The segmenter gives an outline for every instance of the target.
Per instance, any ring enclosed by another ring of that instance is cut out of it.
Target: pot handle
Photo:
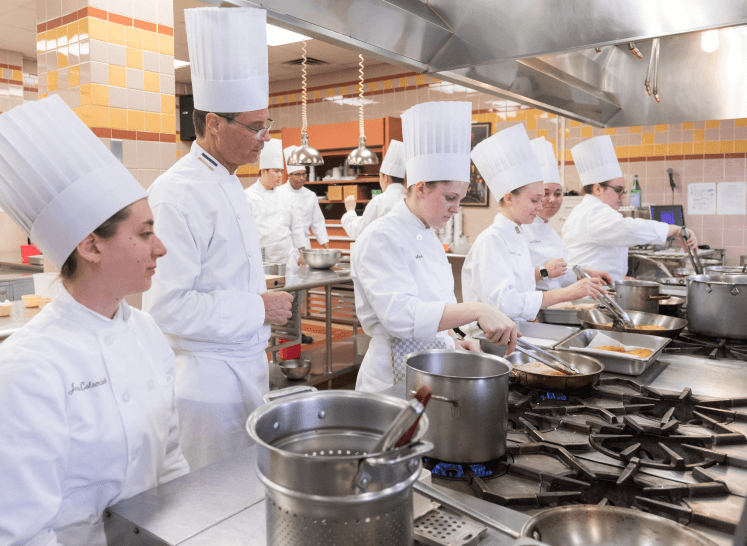
[[[660,294],[658,295],[654,295],[648,296],[648,301],[661,300],[667,299],[671,297],[670,295],[664,294]]]
[[[448,403],[452,405],[451,411],[452,413],[452,417],[456,419],[460,418],[461,414],[459,402],[458,400],[451,399],[433,394],[430,399],[430,401],[436,400],[442,402]],[[416,395],[416,390],[410,390],[409,393],[412,398]]]
[[[371,475],[370,471],[371,467],[390,466],[398,465],[408,461],[409,466],[415,467],[419,464],[420,458],[430,452],[434,446],[433,442],[424,441],[408,445],[402,448],[386,452],[376,457],[372,457],[363,459],[360,464],[359,469],[354,480],[357,487],[365,491],[371,483]]]
[[[264,403],[268,403],[276,399],[297,394],[304,392],[313,392],[318,390],[314,387],[305,385],[303,386],[298,386],[288,387],[274,391],[269,392],[263,396]]]

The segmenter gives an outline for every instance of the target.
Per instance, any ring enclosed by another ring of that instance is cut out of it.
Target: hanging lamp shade
[[[318,166],[324,164],[324,160],[320,152],[310,146],[308,142],[307,127],[307,94],[306,85],[307,81],[306,74],[306,62],[307,58],[306,41],[304,37],[302,48],[302,127],[301,144],[286,160],[286,164],[290,166]]]
[[[359,55],[360,60],[359,65],[359,127],[360,132],[358,148],[353,150],[346,159],[346,165],[360,166],[369,165],[375,165],[379,164],[378,156],[373,152],[367,148],[365,144],[366,140],[364,132],[364,113],[363,90],[364,79],[363,62],[363,54]]]

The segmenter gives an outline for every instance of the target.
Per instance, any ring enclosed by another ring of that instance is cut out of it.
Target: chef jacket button
[[[422,239],[422,235],[418,234],[416,238],[419,241],[423,240]]]
[[[122,398],[124,402],[128,402],[130,400],[130,396],[129,393],[125,392]]]
[[[149,389],[153,389],[155,384],[153,380],[152,379],[148,381],[148,387]]]

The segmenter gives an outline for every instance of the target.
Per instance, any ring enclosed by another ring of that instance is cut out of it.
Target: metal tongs
[[[635,325],[626,311],[622,308],[603,291],[599,291],[599,297],[613,316],[613,323],[615,322],[622,323],[623,328],[635,328]],[[573,266],[573,270],[577,275],[582,277],[591,278],[591,276],[578,266]]]
[[[689,255],[690,260],[693,266],[695,273],[699,275],[704,273],[704,269],[696,252],[687,244],[687,240],[689,236],[688,230],[683,226],[681,232],[684,244],[684,245]]]
[[[567,375],[575,375],[581,373],[573,365],[562,359],[530,343],[518,338],[517,343],[516,350],[527,355],[537,359],[539,361],[558,371]],[[548,358],[543,358],[540,354],[545,356]]]

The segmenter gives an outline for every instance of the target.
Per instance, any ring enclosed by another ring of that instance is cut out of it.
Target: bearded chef
[[[178,444],[179,429],[174,393],[174,354],[150,315],[129,307],[123,297],[148,289],[158,259],[167,251],[152,229],[152,216],[143,188],[58,96],[26,103],[0,116],[0,206],[42,251],[48,261],[61,270],[61,281],[55,281],[52,301],[28,323],[0,344],[0,517],[1,544],[106,546],[103,517],[106,507],[190,472]]]
[[[558,213],[563,202],[563,185],[560,179],[555,154],[551,143],[541,137],[530,141],[542,171],[544,196],[542,209],[537,215],[533,223],[522,226],[522,233],[527,241],[529,247],[531,262],[535,269],[536,287],[540,290],[550,290],[571,285],[578,279],[567,261],[567,252],[560,236],[550,224],[550,219]],[[601,278],[611,286],[612,280],[607,272],[588,268],[586,272],[593,277]]]
[[[266,291],[258,232],[246,196],[235,171],[240,165],[257,162],[264,144],[269,141],[266,11],[252,8],[198,8],[185,10],[195,110],[193,116],[197,138],[188,154],[154,182],[149,191],[149,200],[154,212],[156,230],[169,248],[169,254],[162,259],[151,289],[143,295],[143,308],[153,315],[176,353],[176,388],[183,451],[193,470],[247,447],[251,443],[243,427],[250,412],[262,403],[262,395],[269,390],[269,372],[265,350],[270,334],[270,324],[284,324],[291,315],[292,294]]]
[[[264,250],[265,262],[288,264],[293,259],[293,265],[303,263],[303,259],[300,255],[294,256],[294,249],[303,249],[305,245],[305,237],[299,208],[295,204],[295,200],[286,192],[281,192],[280,187],[282,183],[283,165],[282,142],[277,139],[271,139],[263,148],[260,155],[260,178],[245,191],[259,235],[260,244]]]
[[[374,197],[366,206],[362,216],[358,217],[355,211],[356,203],[355,196],[349,195],[345,200],[346,213],[342,216],[341,223],[349,237],[357,239],[365,228],[375,220],[387,214],[394,206],[398,202],[405,197],[406,192],[404,184],[405,170],[405,156],[402,142],[395,140],[391,140],[384,159],[381,165],[379,175],[379,182],[382,193]]]
[[[686,244],[693,249],[697,249],[697,238],[690,229],[688,241],[682,241],[681,227],[656,221],[624,217],[618,211],[627,192],[611,139],[606,135],[590,139],[572,148],[571,152],[580,177],[585,195],[581,203],[573,209],[562,230],[563,241],[568,252],[569,261],[582,267],[588,267],[609,272],[613,280],[625,279],[628,268],[628,247],[643,244],[664,244],[668,237],[675,237],[682,245]]]
[[[317,194],[305,187],[306,180],[306,168],[302,166],[295,166],[287,165],[287,160],[297,148],[297,146],[289,146],[283,150],[286,163],[286,171],[288,175],[288,182],[279,188],[282,192],[292,198],[299,212],[301,220],[301,226],[304,233],[304,248],[310,249],[310,229],[314,234],[317,241],[324,249],[329,249],[329,239],[326,228],[325,219],[319,205]]]
[[[566,287],[543,292],[536,289],[536,271],[531,262],[528,245],[522,234],[521,225],[530,224],[542,209],[543,187],[543,175],[523,125],[518,124],[494,135],[475,146],[471,154],[472,160],[493,193],[500,198],[500,210],[493,223],[479,235],[469,251],[462,270],[463,298],[465,302],[483,302],[499,309],[514,320],[535,320],[540,308],[585,297],[595,298],[604,283],[599,279],[583,279]]]
[[[358,239],[352,252],[351,272],[355,288],[356,311],[365,332],[372,338],[358,375],[356,389],[371,392],[381,391],[404,379],[404,361],[407,353],[428,348],[480,350],[475,341],[455,340],[452,329],[478,320],[488,339],[496,344],[509,345],[509,353],[515,345],[517,334],[516,325],[496,309],[481,303],[456,303],[451,265],[434,230],[443,227],[457,210],[468,189],[470,169],[469,152],[471,124],[471,102],[430,102],[414,106],[402,115],[404,143],[407,161],[408,187],[406,198],[397,202],[389,214],[373,222]]]

